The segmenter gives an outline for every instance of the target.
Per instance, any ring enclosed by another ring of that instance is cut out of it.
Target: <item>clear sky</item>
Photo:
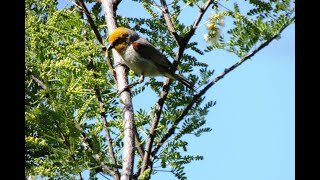
[[[216,105],[212,107],[207,117],[206,127],[210,127],[214,130],[199,137],[188,136],[188,154],[197,154],[205,156],[203,161],[195,161],[187,165],[185,169],[188,179],[194,180],[295,180],[295,72],[295,25],[293,24],[283,31],[280,40],[276,40],[238,68],[230,73],[209,90],[206,94],[206,99],[216,101]],[[213,51],[203,56],[199,56],[200,60],[207,62],[210,67],[215,69],[215,77],[225,69],[240,59],[235,56],[225,52]],[[137,17],[145,17],[146,15],[142,8],[129,0],[123,0],[118,9],[118,14]],[[145,95],[133,98],[135,109],[144,108],[148,111],[158,98],[150,98],[148,103],[140,103]],[[152,180],[173,180],[177,179],[169,172],[160,172],[152,176]],[[201,26],[192,40],[197,40],[202,47],[206,45],[202,37],[205,32],[205,26]],[[194,20],[196,13],[185,13],[185,22],[191,24]],[[69,0],[59,0],[64,1],[70,4]],[[126,8],[130,6],[130,11]]]

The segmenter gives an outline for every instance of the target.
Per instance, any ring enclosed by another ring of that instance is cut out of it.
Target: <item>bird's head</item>
[[[107,50],[109,50],[113,48],[118,52],[120,53],[124,51],[132,42],[137,40],[138,38],[139,40],[139,36],[137,33],[130,29],[123,27],[119,27],[110,33],[108,41],[109,43],[109,47],[108,45]]]

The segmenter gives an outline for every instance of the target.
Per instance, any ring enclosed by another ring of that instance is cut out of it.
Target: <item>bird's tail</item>
[[[195,88],[195,86],[188,81],[183,77],[180,75],[173,73],[169,75],[169,73],[167,76],[172,79],[175,79],[179,81],[186,86],[194,91],[196,91]]]

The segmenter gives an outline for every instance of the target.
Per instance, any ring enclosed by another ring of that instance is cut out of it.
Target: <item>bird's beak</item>
[[[112,50],[110,49],[114,48],[114,44],[112,43],[107,46],[107,51]]]

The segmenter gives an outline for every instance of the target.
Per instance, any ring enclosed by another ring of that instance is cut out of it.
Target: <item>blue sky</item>
[[[205,156],[203,161],[195,161],[187,165],[185,169],[188,179],[193,180],[289,180],[295,179],[295,64],[295,25],[293,24],[283,31],[280,40],[276,40],[238,68],[230,73],[209,90],[206,94],[206,99],[218,102],[210,111],[207,117],[206,127],[210,127],[214,130],[199,137],[188,136],[188,154],[197,154]],[[226,68],[240,59],[231,54],[219,51],[213,51],[198,58],[208,63],[210,67],[215,69],[215,77]],[[147,16],[140,6],[128,0],[123,0],[118,9],[118,14],[137,17],[143,17]],[[144,108],[148,111],[158,98],[156,97],[149,98],[149,103],[140,103],[145,95],[133,98],[135,109]],[[152,176],[152,180],[173,180],[177,179],[169,172],[160,172]],[[202,37],[205,32],[205,26],[201,26],[192,40],[197,40],[202,47],[206,45]],[[185,13],[185,23],[191,24],[196,16],[197,12],[193,13]],[[132,11],[125,10],[129,6]],[[204,16],[203,23],[208,16]]]

